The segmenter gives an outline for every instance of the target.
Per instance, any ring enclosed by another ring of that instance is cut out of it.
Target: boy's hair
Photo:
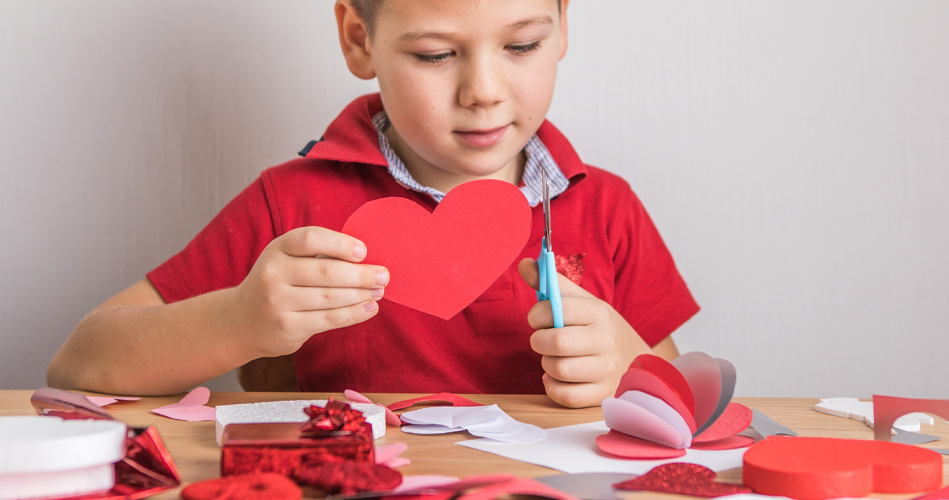
[[[384,0],[350,0],[351,4],[365,24],[369,35],[372,35],[375,19]],[[559,12],[561,9],[561,0],[557,0]]]

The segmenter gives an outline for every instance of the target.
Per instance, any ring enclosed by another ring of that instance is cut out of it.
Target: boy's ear
[[[369,80],[375,77],[370,51],[368,30],[364,22],[348,0],[337,0],[335,7],[340,45],[350,71],[358,78]]]
[[[563,59],[566,53],[568,45],[568,40],[567,36],[568,32],[567,25],[567,11],[569,0],[562,0],[560,18],[560,59]]]

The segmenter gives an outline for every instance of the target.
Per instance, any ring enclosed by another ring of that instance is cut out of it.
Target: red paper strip
[[[707,498],[743,493],[750,493],[752,489],[747,486],[714,482],[717,473],[701,465],[685,463],[671,463],[658,466],[641,476],[621,483],[613,484],[614,488],[622,490],[644,490],[702,497]]]
[[[395,197],[372,200],[355,211],[345,223],[342,232],[360,239],[367,245],[368,253],[364,263],[384,265],[389,270],[390,280],[385,292],[385,299],[449,320],[476,299],[508,269],[521,253],[529,237],[531,225],[531,210],[526,198],[515,185],[499,180],[478,180],[464,183],[451,190],[432,213],[422,206],[406,198]]]
[[[387,406],[390,410],[395,411],[409,407],[421,402],[444,403],[453,406],[465,407],[484,406],[483,404],[475,402],[461,396],[454,394],[445,392],[394,402]]]
[[[891,428],[896,419],[906,414],[914,412],[927,412],[936,414],[949,420],[949,400],[943,399],[928,399],[906,398],[878,395],[873,395],[874,424],[874,436],[876,440],[885,441],[891,441]]]

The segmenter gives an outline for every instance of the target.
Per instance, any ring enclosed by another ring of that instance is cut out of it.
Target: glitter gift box
[[[262,472],[273,472],[294,478],[298,470],[331,462],[352,461],[374,462],[374,449],[371,426],[367,423],[360,412],[339,401],[330,400],[324,408],[313,406],[305,410],[310,417],[308,423],[266,423],[232,424],[225,427],[222,441],[221,476]]]

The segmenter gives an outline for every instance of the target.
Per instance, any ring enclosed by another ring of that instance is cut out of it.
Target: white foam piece
[[[309,419],[303,410],[312,405],[324,407],[328,400],[290,400],[288,401],[279,401],[216,406],[216,415],[215,428],[217,445],[221,446],[224,427],[229,424],[242,423],[282,423],[305,422]],[[353,409],[361,411],[372,429],[373,439],[378,439],[385,435],[386,430],[385,413],[382,407],[374,404],[356,403],[349,403]]]
[[[114,463],[124,458],[127,428],[124,423],[106,420],[64,420],[58,417],[44,416],[10,416],[0,418],[0,500],[76,495],[109,490],[114,486]]]

